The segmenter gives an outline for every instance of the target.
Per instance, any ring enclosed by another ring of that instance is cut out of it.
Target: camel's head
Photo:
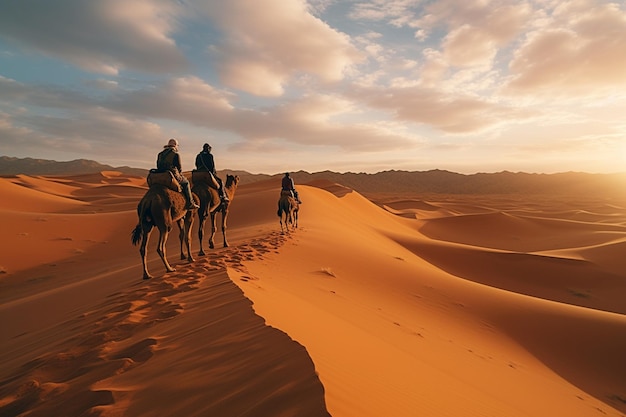
[[[238,175],[234,175],[228,174],[226,178],[225,185],[225,187],[228,187],[237,186],[240,179]]]

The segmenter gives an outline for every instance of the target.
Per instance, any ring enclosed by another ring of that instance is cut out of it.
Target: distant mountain
[[[5,176],[22,174],[29,175],[74,175],[96,173],[102,171],[118,171],[127,175],[144,177],[149,173],[147,169],[132,168],[127,166],[119,167],[113,167],[109,165],[104,165],[92,160],[80,159],[65,162],[61,162],[50,160],[27,158],[19,158],[4,156],[0,156],[0,175]]]
[[[626,197],[626,173],[608,174],[596,174],[572,172],[552,174],[513,173],[506,171],[495,173],[480,173],[468,175],[441,170],[419,171],[401,171],[391,170],[373,174],[361,173],[339,173],[327,171],[310,174],[302,171],[291,174],[297,184],[323,179],[338,183],[358,191],[363,194],[372,193],[406,194],[411,193],[464,194],[502,194],[590,196],[617,196]]]
[[[463,194],[508,194],[531,195],[562,195],[587,197],[626,197],[626,173],[608,174],[595,174],[572,172],[553,174],[533,174],[520,172],[516,173],[506,171],[495,173],[480,173],[468,175],[442,170],[418,171],[405,171],[391,170],[373,174],[361,173],[342,173],[327,171],[311,173],[304,171],[293,172],[291,175],[297,185],[323,180],[340,184],[364,194],[373,193],[406,194],[412,193]],[[95,161],[82,159],[66,162],[37,159],[0,156],[0,175],[74,175],[95,173],[106,170],[119,171],[127,175],[146,177],[148,170],[128,167],[115,167],[101,164]],[[225,169],[217,172],[222,179],[228,174],[239,175],[242,185],[260,181],[275,181],[278,189],[283,174],[270,175],[264,174],[253,174],[246,171]]]
[[[533,174],[520,172],[514,173],[506,171],[495,173],[480,173],[468,175],[442,170],[418,171],[403,171],[391,170],[373,174],[361,173],[342,173],[327,171],[311,173],[303,171],[289,173],[297,185],[318,182],[322,180],[343,185],[366,195],[370,193],[409,194],[413,193],[458,194],[492,194],[549,195],[607,197],[618,196],[626,198],[626,173],[608,174],[596,174],[572,172],[553,174]],[[239,175],[243,184],[263,180],[273,180],[280,188],[280,180],[284,174],[269,175],[261,174],[251,174],[247,172],[223,170],[218,173],[223,176],[230,173]]]
[[[240,177],[240,184],[247,184],[267,180],[278,177],[278,175],[258,174],[253,174],[246,171],[238,170],[222,169],[224,170],[218,170],[217,174],[223,181],[226,177],[226,175],[236,175]],[[280,187],[280,180],[277,180],[279,185]]]

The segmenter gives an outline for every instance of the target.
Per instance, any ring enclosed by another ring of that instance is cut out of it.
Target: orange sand
[[[143,282],[139,251],[130,244],[130,233],[137,222],[135,207],[146,189],[144,180],[105,171],[97,176],[0,178],[3,238],[0,254],[0,416],[277,416],[391,417],[420,416],[625,416],[626,404],[626,202],[614,199],[581,201],[527,196],[401,196],[363,196],[340,185],[321,182],[298,186],[303,203],[298,230],[282,235],[276,212],[279,184],[272,180],[239,186],[233,201],[228,226],[229,248],[217,248],[204,257],[197,257],[197,221],[193,233],[194,263],[180,260],[176,230],[169,236],[168,258],[178,271],[166,274],[156,252],[156,231],[150,240],[148,258],[153,280]]]

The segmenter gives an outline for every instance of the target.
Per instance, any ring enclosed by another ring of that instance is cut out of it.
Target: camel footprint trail
[[[185,293],[198,289],[203,281],[209,278],[211,273],[222,271],[229,267],[241,272],[246,272],[243,262],[261,259],[268,253],[275,251],[289,238],[276,231],[266,237],[236,246],[215,251],[191,263],[179,263],[176,271],[154,279],[133,284],[126,290],[112,294],[100,304],[76,318],[60,324],[58,328],[71,328],[73,336],[58,344],[66,348],[58,348],[25,363],[11,376],[0,383],[0,417],[12,417],[27,413],[29,417],[50,416],[63,409],[66,416],[102,415],[103,407],[110,406],[116,402],[113,390],[92,388],[100,381],[131,371],[148,362],[161,348],[162,338],[158,334],[158,324],[175,318],[185,312],[184,303],[175,300]],[[135,340],[137,335],[151,328],[152,336]]]
[[[62,409],[68,416],[79,415],[93,408],[114,403],[113,392],[106,390],[93,390],[89,388],[98,381],[129,371],[150,359],[159,345],[159,337],[149,337],[136,342],[127,342],[139,331],[162,321],[171,319],[183,312],[183,307],[167,297],[180,292],[191,290],[194,283],[178,283],[174,277],[159,282],[154,281],[111,296],[94,310],[85,313],[77,318],[61,324],[60,327],[72,327],[76,335],[62,344],[73,348],[48,353],[24,364],[16,375],[2,383],[0,416],[16,416],[30,410],[29,416],[49,416]]]

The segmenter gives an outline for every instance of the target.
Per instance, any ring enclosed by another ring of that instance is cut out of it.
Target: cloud
[[[467,78],[467,70],[471,70],[476,76],[480,76],[480,72],[488,73],[496,67],[499,54],[506,53],[505,49],[513,44],[528,26],[533,12],[531,6],[525,2],[513,2],[506,0],[459,2],[455,0],[443,0],[425,3],[421,1],[401,0],[391,1],[376,0],[367,2],[359,2],[353,8],[350,16],[354,19],[382,21],[391,26],[414,29],[416,41],[403,48],[391,48],[386,45],[383,49],[387,55],[394,54],[411,54],[416,45],[421,47],[422,59],[420,63],[421,72],[408,75],[426,86],[434,87],[453,78],[458,78],[457,71],[463,71],[462,78]],[[393,36],[402,36],[401,31],[395,31]],[[404,85],[411,85],[404,80]]]
[[[375,150],[383,140],[388,148],[399,148],[416,145],[414,139],[397,129],[384,124],[367,123],[359,121],[360,107],[347,99],[335,95],[311,94],[256,110],[236,107],[228,100],[234,97],[205,83],[196,77],[187,79],[178,79],[144,91],[135,91],[116,96],[114,100],[107,101],[106,106],[120,112],[146,117],[184,121],[207,128],[237,134],[241,140],[250,146],[239,144],[239,148],[253,148],[255,143],[271,141],[314,146],[326,145],[338,148],[361,151]]]
[[[0,95],[3,99],[0,105],[13,107],[23,103],[33,106],[52,108],[79,110],[90,105],[91,101],[86,95],[79,92],[60,87],[50,86],[34,86],[18,82],[0,75]]]
[[[523,1],[500,0],[484,1],[473,1],[459,2],[455,0],[440,0],[426,5],[422,13],[408,24],[412,27],[419,28],[430,33],[436,28],[444,27],[450,30],[467,25],[473,27],[480,28],[492,34],[493,37],[499,41],[504,42],[511,39],[526,25],[532,11],[529,2]]]
[[[434,89],[415,86],[400,88],[378,88],[362,89],[354,93],[354,100],[366,103],[374,108],[382,109],[392,112],[397,120],[430,126],[447,133],[474,133],[494,126],[510,118],[523,118],[528,116],[525,111],[512,108],[500,103],[491,102],[483,98],[458,93],[448,94]]]
[[[229,93],[217,89],[194,76],[169,79],[137,90],[124,91],[111,95],[102,101],[102,105],[113,110],[144,117],[159,118],[188,122],[201,126],[212,127],[210,126],[224,127],[228,124],[232,113],[233,107],[229,101],[232,97]]]
[[[115,90],[119,88],[119,82],[113,80],[101,79],[97,79],[95,80],[91,80],[84,82],[87,86],[102,90]]]
[[[25,127],[15,126],[10,114],[0,111],[0,135],[3,139],[0,143],[0,153],[3,155],[12,155],[11,150],[19,149],[23,152],[27,152],[31,149],[28,145],[28,139],[32,133],[32,130]]]
[[[0,105],[0,135],[3,139],[0,148],[3,154],[14,155],[17,149],[24,156],[38,155],[63,159],[72,158],[82,158],[86,155],[97,155],[99,160],[124,160],[135,154],[135,161],[142,159],[136,157],[155,145],[155,141],[162,141],[163,133],[158,124],[129,113],[119,112],[106,107],[103,101],[75,91],[52,86],[31,86],[0,76],[0,96],[4,97]]]
[[[163,133],[157,124],[136,119],[103,109],[92,108],[81,114],[51,116],[25,111],[12,115],[0,112],[0,135],[3,139],[0,145],[0,154],[19,156],[37,156],[62,160],[85,158],[94,158],[101,162],[114,161],[118,164],[130,161],[136,166],[145,165],[146,159],[152,161],[152,153],[162,144]],[[149,159],[144,157],[150,155]]]
[[[573,95],[604,94],[626,84],[626,11],[616,3],[609,3],[600,5],[586,1],[567,3],[556,8],[551,18],[545,20],[544,24],[528,35],[524,42],[516,52],[509,66],[512,79],[506,87],[507,93],[528,94]]]
[[[205,11],[214,23],[223,33],[223,39],[217,42],[212,48],[221,79],[227,86],[260,96],[278,96],[284,93],[285,85],[294,77],[302,73],[317,77],[324,82],[332,82],[342,80],[346,70],[361,59],[361,53],[351,44],[348,36],[332,28],[327,24],[310,13],[304,0],[267,0],[262,2],[245,0],[232,0],[227,2],[211,3],[199,2],[198,7]]]
[[[33,87],[0,77],[0,92],[20,105],[40,107],[40,111],[31,110],[22,112],[14,110],[13,126],[28,126],[32,140],[49,143],[62,143],[78,152],[88,146],[92,152],[108,144],[122,146],[127,149],[145,147],[163,136],[158,123],[168,120],[187,123],[238,137],[239,149],[252,149],[259,143],[278,143],[317,147],[322,146],[353,151],[366,152],[379,149],[381,142],[388,149],[410,148],[419,143],[402,128],[386,122],[364,122],[361,108],[355,103],[338,95],[312,94],[257,110],[237,107],[232,102],[236,97],[226,91],[215,88],[196,77],[171,79],[139,90],[125,91],[116,88],[105,97],[83,95],[52,88]]]
[[[380,150],[381,142],[388,149],[405,149],[415,147],[418,141],[399,128],[390,123],[363,121],[360,107],[345,98],[330,95],[314,94],[290,101],[280,106],[267,110],[263,127],[252,125],[246,125],[245,136],[249,138],[277,138],[296,144],[314,146],[329,146],[349,151],[368,152]],[[273,123],[279,119],[282,123]]]
[[[479,66],[490,68],[498,51],[516,38],[526,26],[532,11],[529,5],[524,2],[512,4],[506,1],[484,2],[461,2],[446,0],[431,4],[427,8],[428,13],[412,24],[425,31],[430,32],[439,27],[444,26],[448,31],[441,44],[442,55],[449,65],[458,67]]]
[[[490,65],[497,52],[497,46],[491,34],[482,29],[464,25],[450,32],[443,41],[443,55],[449,65],[458,66]]]
[[[420,82],[422,86],[433,88],[441,81],[448,71],[448,64],[440,52],[430,48],[428,48],[423,51],[424,59],[420,74]]]
[[[133,159],[143,166],[154,163],[154,154],[170,136],[181,138],[185,152],[193,153],[207,139],[224,152],[230,167],[248,163],[267,167],[270,152],[279,168],[285,161],[329,167],[333,162],[383,167],[380,161],[445,161],[466,161],[471,151],[506,164],[525,154],[522,145],[549,143],[567,144],[569,139],[612,144],[624,137],[623,114],[626,79],[626,19],[623,4],[600,0],[497,0],[460,2],[456,0],[364,0],[345,2],[334,0],[233,0],[224,2],[196,0],[170,2],[159,0],[56,0],[0,1],[0,38],[7,51],[0,51],[0,150],[7,153],[68,155],[112,160]],[[46,68],[33,68],[32,62],[46,62]],[[609,153],[595,152],[596,160]],[[54,58],[42,60],[38,52]],[[497,158],[513,154],[504,162]]]
[[[71,63],[85,70],[113,76],[123,69],[137,70],[152,73],[166,73],[184,70],[187,66],[186,58],[178,51],[171,34],[174,30],[178,11],[172,4],[153,0],[118,0],[96,1],[68,0],[51,1],[43,0],[7,1],[0,3],[0,35],[23,46]]]
[[[375,0],[371,1],[362,1],[355,4],[348,16],[354,20],[386,21],[391,25],[399,27],[409,24],[414,19],[415,13],[415,9],[423,2],[420,0]]]

